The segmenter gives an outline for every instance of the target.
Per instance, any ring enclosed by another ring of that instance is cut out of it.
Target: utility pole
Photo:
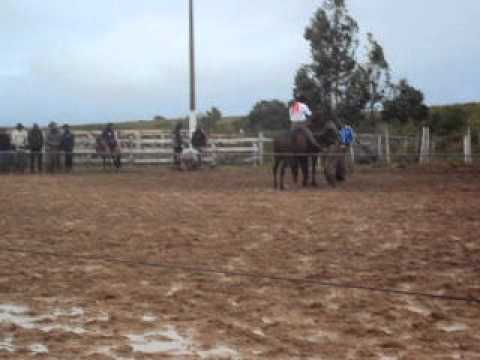
[[[196,87],[195,64],[195,50],[194,27],[194,7],[193,0],[189,0],[189,39],[190,61],[190,105],[189,128],[189,138],[191,139],[197,125],[196,108]]]

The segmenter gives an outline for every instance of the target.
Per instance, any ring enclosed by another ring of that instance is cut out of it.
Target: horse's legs
[[[301,169],[302,169],[303,181],[302,183],[303,187],[307,187],[308,185],[309,175],[308,156],[299,156],[298,159],[300,163]]]
[[[277,176],[278,168],[280,164],[281,161],[279,157],[277,156],[275,156],[274,159],[273,173],[274,183],[274,189],[277,189],[278,185],[277,180]]]
[[[289,163],[286,159],[283,159],[281,168],[280,179],[280,190],[284,191],[282,190],[286,189],[284,187],[284,179],[285,171]]]
[[[318,160],[318,156],[317,155],[313,155],[315,156],[312,156],[312,186],[316,187],[317,186],[316,177],[316,172]]]
[[[298,172],[299,168],[297,159],[293,156],[290,156],[288,160],[289,161],[292,172],[292,174],[293,180],[295,184],[298,184]]]

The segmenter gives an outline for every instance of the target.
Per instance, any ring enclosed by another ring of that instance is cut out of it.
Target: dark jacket
[[[75,144],[75,138],[74,134],[69,131],[65,131],[62,136],[61,149],[66,152],[72,152],[74,148]]]
[[[105,143],[111,148],[116,147],[117,145],[117,140],[116,135],[114,130],[109,128],[105,128],[102,132],[101,136]]]
[[[12,148],[11,144],[10,137],[7,133],[0,133],[0,151],[8,151],[12,150]]]
[[[38,151],[42,150],[44,143],[44,139],[42,131],[38,128],[34,128],[29,132],[28,137],[28,141],[29,147],[31,150]]]
[[[192,144],[194,148],[202,148],[207,146],[207,141],[208,143],[207,137],[204,131],[200,129],[196,129],[192,137]]]
[[[56,129],[50,129],[47,135],[46,144],[47,150],[53,151],[57,151],[59,150],[62,143],[62,135],[59,130],[55,128]]]

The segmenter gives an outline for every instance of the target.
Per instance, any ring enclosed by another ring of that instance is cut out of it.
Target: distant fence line
[[[427,163],[436,159],[449,159],[462,160],[467,164],[471,164],[474,159],[471,130],[469,128],[464,136],[456,136],[445,138],[432,136],[429,129],[425,126],[417,136],[404,136],[392,135],[387,127],[383,133],[361,133],[357,135],[357,141],[351,146],[348,152],[353,162],[360,163],[370,163],[389,164],[400,161]],[[173,161],[172,132],[157,130],[134,130],[122,130],[117,132],[118,140],[122,151],[124,163],[135,165],[171,164]],[[273,139],[260,132],[257,136],[243,137],[233,137],[229,135],[214,134],[210,135],[206,152],[214,156],[219,163],[238,163],[262,165],[273,155],[272,143]],[[74,159],[76,163],[83,164],[94,163],[100,161],[96,155],[96,139],[100,135],[100,131],[73,130],[76,140],[74,151]]]

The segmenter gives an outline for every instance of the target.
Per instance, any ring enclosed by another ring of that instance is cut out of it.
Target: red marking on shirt
[[[294,102],[292,109],[293,109],[293,113],[295,114],[299,114],[301,110],[301,103],[299,102]]]

